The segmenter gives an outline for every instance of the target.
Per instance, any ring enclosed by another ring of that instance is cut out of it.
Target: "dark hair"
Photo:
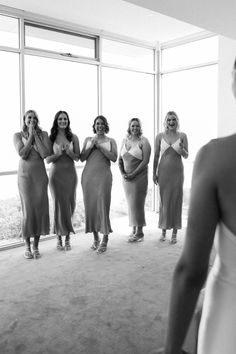
[[[130,126],[133,121],[139,122],[138,123],[140,127],[140,131],[138,135],[139,138],[143,133],[142,130],[142,126],[141,122],[139,118],[131,118],[128,123],[128,127],[127,132],[129,137],[131,134]]]
[[[234,68],[236,71],[236,60],[235,58],[234,64]]]
[[[168,131],[168,128],[167,121],[170,116],[174,116],[176,118],[177,128],[178,131],[179,127],[179,119],[177,113],[174,111],[168,111],[165,117],[164,121],[164,125],[165,131]]]
[[[98,115],[94,120],[93,126],[92,126],[94,134],[96,133],[95,126],[97,119],[101,119],[103,122],[105,126],[105,133],[108,133],[109,131],[109,125],[106,118],[102,115]]]
[[[73,135],[70,126],[70,121],[68,113],[65,111],[61,111],[63,110],[59,111],[55,114],[55,115],[53,123],[51,130],[51,133],[49,137],[53,144],[55,142],[58,132],[58,119],[60,115],[61,114],[65,114],[68,120],[68,124],[66,128],[65,129],[65,135],[68,141],[71,142],[72,140]]]
[[[25,125],[25,120],[28,114],[32,113],[32,115],[33,113],[36,119],[36,122],[35,129],[39,135],[42,135],[42,130],[39,126],[39,120],[37,112],[34,110],[31,109],[26,111],[23,117],[23,125],[22,129],[23,133],[27,138],[28,136],[28,128],[26,124]]]

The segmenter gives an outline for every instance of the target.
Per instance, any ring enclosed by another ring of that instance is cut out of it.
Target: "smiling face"
[[[175,128],[176,130],[177,122],[176,117],[173,115],[172,115],[168,117],[167,120],[167,125],[169,129],[173,129]]]
[[[137,120],[133,120],[132,122],[131,120],[130,127],[130,134],[134,136],[139,136],[140,134],[141,127],[140,126],[139,122]]]
[[[179,128],[179,122],[178,117],[174,111],[169,111],[171,112],[168,112],[165,118],[165,120],[164,124],[165,130],[170,131],[177,131]]]
[[[25,124],[28,128],[33,125],[35,127],[37,125],[38,121],[38,119],[33,111],[30,111],[26,114],[25,119]]]
[[[64,113],[60,113],[60,114],[57,119],[58,128],[63,129],[67,128],[68,124],[68,118],[66,114]]]
[[[97,135],[104,135],[105,133],[105,121],[104,123],[103,119],[99,118],[97,118],[95,122],[94,128]]]

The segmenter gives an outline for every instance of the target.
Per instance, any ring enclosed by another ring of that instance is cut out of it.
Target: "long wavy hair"
[[[167,112],[167,113],[164,120],[164,128],[166,133],[169,130],[168,126],[167,121],[169,117],[175,117],[176,119],[176,130],[179,130],[180,125],[179,124],[179,120],[178,116],[175,111],[171,111]]]
[[[94,134],[96,134],[96,130],[95,127],[97,119],[101,119],[103,122],[105,126],[105,133],[108,133],[109,131],[109,125],[107,119],[102,115],[98,115],[94,120],[93,126],[92,126]]]
[[[40,137],[42,136],[42,130],[39,125],[39,120],[37,112],[34,110],[31,109],[26,111],[23,117],[23,123],[22,130],[23,134],[27,139],[29,135],[28,130],[28,128],[25,122],[27,115],[32,114],[35,116],[36,120],[36,122],[35,129]]]
[[[132,122],[136,121],[139,125],[140,129],[140,131],[138,135],[138,137],[141,137],[143,133],[142,131],[142,127],[141,120],[138,118],[131,118],[128,123],[127,136],[128,137],[132,136],[131,135],[131,131],[130,126],[132,123]]]
[[[58,132],[58,119],[60,115],[61,114],[65,114],[68,120],[68,124],[66,128],[65,129],[65,135],[68,141],[71,142],[72,140],[73,135],[70,126],[70,121],[68,113],[65,111],[59,110],[55,115],[52,127],[50,131],[50,135],[49,137],[53,144],[55,142]]]

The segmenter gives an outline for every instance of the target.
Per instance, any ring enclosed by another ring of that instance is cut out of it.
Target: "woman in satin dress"
[[[128,205],[129,224],[132,228],[132,231],[128,239],[128,242],[138,242],[143,241],[144,237],[143,228],[146,224],[145,215],[145,201],[147,193],[148,181],[148,165],[151,151],[151,147],[148,139],[143,136],[142,133],[141,121],[137,118],[133,118],[129,121],[127,133],[128,132],[127,136],[123,141],[121,147],[119,159],[119,166],[121,174],[123,178],[123,185]]]
[[[174,245],[177,241],[177,232],[182,226],[182,209],[183,191],[184,171],[182,158],[188,158],[188,142],[186,134],[179,131],[179,120],[177,114],[173,111],[169,111],[166,115],[164,123],[165,131],[156,135],[155,146],[155,151],[153,167],[153,179],[154,183],[159,185],[159,193],[160,197],[159,206],[159,222],[158,226],[162,229],[162,233],[160,241],[166,241],[166,230],[173,229],[170,243]]]
[[[18,185],[22,209],[22,236],[25,242],[25,248],[24,257],[27,259],[40,258],[39,245],[40,235],[49,235],[49,209],[47,189],[48,187],[48,178],[43,160],[50,154],[50,143],[47,132],[41,130],[37,113],[33,110],[29,110],[24,114],[22,131],[14,134],[14,143],[16,150],[20,157],[18,172]],[[33,253],[31,247],[31,238],[33,238]]]
[[[91,247],[92,250],[96,250],[98,254],[105,252],[107,249],[108,239],[109,235],[112,231],[109,214],[110,212],[111,194],[112,182],[112,175],[110,167],[111,161],[114,162],[117,160],[117,146],[115,140],[107,136],[109,130],[109,126],[107,120],[104,116],[100,115],[94,119],[93,128],[94,136],[85,138],[81,155],[81,162],[86,161],[81,180],[84,200],[85,212],[85,233],[93,233],[94,241]],[[103,233],[102,240],[100,239],[99,233]]]
[[[183,250],[175,270],[172,286],[168,325],[164,354],[180,354],[181,350],[197,301],[200,291],[206,281],[205,293],[198,337],[197,354],[235,354],[236,346],[236,227],[236,134],[231,135],[212,140],[200,149],[195,161],[192,180],[191,199],[185,241]],[[208,274],[209,262],[213,242],[215,243],[216,255],[214,263]],[[236,99],[236,61],[235,61],[232,73],[233,77],[232,92]]]
[[[51,163],[49,174],[49,184],[53,202],[54,216],[54,227],[53,225],[54,232],[57,236],[57,250],[71,250],[70,237],[70,233],[75,233],[72,224],[72,218],[75,210],[76,202],[77,173],[76,171],[74,162],[79,160],[80,152],[79,140],[77,135],[73,134],[70,127],[70,121],[68,113],[65,111],[58,111],[55,116],[51,130],[51,133],[49,137],[51,142],[51,154],[46,159],[47,163]],[[65,237],[65,245],[64,247],[62,237]]]

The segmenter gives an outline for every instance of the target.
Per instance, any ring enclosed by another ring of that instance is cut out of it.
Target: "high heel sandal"
[[[162,230],[162,234],[159,240],[159,241],[164,242],[166,239],[166,230]]]
[[[32,259],[33,257],[33,255],[30,249],[26,249],[24,254],[24,258],[28,259]]]
[[[144,239],[144,233],[142,232],[138,233],[135,234],[130,236],[128,240],[129,243],[140,242],[142,242]]]
[[[96,241],[95,239],[91,247],[92,250],[97,250],[99,246],[100,242],[100,239],[97,239]]]
[[[99,245],[99,247],[97,249],[97,254],[100,254],[106,252],[107,248],[107,242],[102,241]]]
[[[33,258],[36,259],[37,259],[41,257],[41,255],[38,249],[34,249],[36,250],[33,250]]]
[[[62,240],[61,236],[58,236],[57,239],[57,249],[61,251],[62,250],[64,250],[64,248],[62,244]]]
[[[177,242],[177,235],[175,234],[173,234],[171,240],[170,239],[170,244],[176,244]]]
[[[70,240],[66,240],[65,243],[65,249],[66,251],[70,251],[71,249]]]

